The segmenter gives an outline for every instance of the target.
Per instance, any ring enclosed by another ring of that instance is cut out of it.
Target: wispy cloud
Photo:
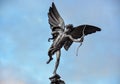
[[[102,28],[102,31],[98,33],[92,35],[86,36],[84,42],[79,51],[79,56],[75,58],[75,50],[77,46],[76,43],[72,45],[68,52],[62,50],[61,62],[58,71],[64,80],[69,84],[117,84],[120,69],[119,64],[120,57],[119,49],[120,51],[120,46],[118,45],[120,41],[119,32],[119,19],[118,7],[119,7],[115,1],[93,0],[90,1],[86,0],[83,1],[79,0],[74,1],[70,0],[68,4],[68,1],[55,1],[55,3],[62,16],[65,20],[66,23],[72,23],[76,26],[82,24],[89,24],[98,26]],[[48,60],[47,51],[51,43],[47,43],[47,38],[50,37],[50,33],[51,31],[49,27],[47,13],[52,1],[40,0],[12,0],[12,3],[3,2],[7,4],[1,7],[0,14],[0,71],[0,84],[45,84],[49,83],[48,77],[51,75],[54,65],[55,60],[48,65],[46,65],[47,58]]]

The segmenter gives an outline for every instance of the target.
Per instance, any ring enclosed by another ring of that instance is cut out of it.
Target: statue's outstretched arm
[[[83,42],[84,38],[83,37],[76,39],[75,39],[70,35],[66,35],[64,36],[69,38],[74,42]]]

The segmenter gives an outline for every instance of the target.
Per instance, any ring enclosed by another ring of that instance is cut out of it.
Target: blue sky
[[[68,0],[64,1],[60,0],[54,0],[55,3],[61,15],[64,19],[66,24],[72,23],[75,27],[81,24],[89,24],[94,25],[100,27],[102,31],[85,37],[84,43],[79,50],[79,56],[75,56],[76,51],[78,44],[74,43],[67,53],[63,48],[62,53],[60,65],[58,69],[58,74],[60,74],[67,84],[119,84],[120,82],[120,45],[119,46],[120,41],[120,37],[119,35],[120,31],[119,27],[120,19],[120,4],[119,0]],[[47,14],[50,6],[51,6],[52,0],[0,0],[0,84],[49,84],[49,78],[52,74],[54,68],[55,58],[49,65],[45,64],[48,59],[47,53],[50,46],[52,42],[47,42],[47,40],[50,36],[51,31],[49,27]]]

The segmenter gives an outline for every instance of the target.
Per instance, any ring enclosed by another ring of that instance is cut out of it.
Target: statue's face
[[[74,28],[73,27],[73,25],[72,24],[68,24],[67,26],[66,24],[66,29]]]
[[[67,26],[66,24],[66,31],[70,31],[73,27],[73,25],[72,24],[68,24]]]

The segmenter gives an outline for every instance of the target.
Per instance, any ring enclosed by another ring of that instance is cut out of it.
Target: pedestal
[[[50,84],[65,84],[65,82],[59,78],[62,78],[57,74],[49,78],[51,82]]]

